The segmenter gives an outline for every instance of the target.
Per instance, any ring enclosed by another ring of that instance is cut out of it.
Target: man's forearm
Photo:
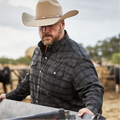
[[[24,80],[20,82],[16,89],[15,89],[9,93],[6,94],[6,98],[9,99],[16,100],[20,101],[26,98],[27,95],[30,95],[30,87],[29,78],[29,74],[27,74]]]
[[[26,96],[30,94],[29,90],[28,89],[30,88],[26,88],[26,89],[21,85],[23,85],[22,81],[17,87],[17,88],[9,93],[6,94],[6,98],[9,99],[16,100],[20,101],[26,98]],[[23,90],[23,88],[24,88],[24,89]]]

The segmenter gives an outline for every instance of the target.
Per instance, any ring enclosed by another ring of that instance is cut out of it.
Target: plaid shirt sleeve
[[[73,83],[76,90],[77,92],[78,90],[79,97],[82,98],[82,102],[84,103],[86,108],[90,109],[93,113],[98,113],[96,112],[101,111],[101,108],[103,100],[103,96],[104,90],[102,86],[99,82],[97,76],[97,74],[95,68],[88,55],[84,55],[84,57],[82,59],[78,60],[77,64],[75,65],[74,70],[73,79],[74,79]]]
[[[29,73],[27,73],[24,79],[25,80],[22,80],[19,84],[16,89],[15,89],[9,93],[6,94],[6,98],[9,99],[16,100],[20,101],[24,99],[29,95],[30,95],[30,85],[29,81],[30,83],[29,78]]]

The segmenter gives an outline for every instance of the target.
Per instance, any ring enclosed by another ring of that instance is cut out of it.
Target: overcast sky
[[[119,10],[120,10],[119,4],[120,4],[119,0],[58,0],[60,3],[63,9],[63,13],[65,13],[71,10],[77,9],[80,13],[76,16],[69,18],[65,20],[66,24],[65,28],[68,32],[69,36],[74,40],[79,43],[82,43],[84,47],[88,46],[89,45],[94,46],[97,42],[99,40],[103,40],[107,38],[110,38],[114,36],[118,36],[120,32],[119,16],[120,14]],[[15,59],[25,55],[25,53],[26,49],[32,46],[36,46],[40,39],[38,32],[38,28],[27,27],[22,24],[22,20],[21,17],[23,12],[26,12],[32,15],[35,15],[35,7],[37,3],[38,0],[0,0],[0,57],[4,56],[7,57],[11,58],[15,58]]]

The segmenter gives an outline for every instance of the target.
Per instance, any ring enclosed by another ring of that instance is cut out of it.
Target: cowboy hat
[[[62,8],[58,1],[56,0],[39,0],[36,6],[36,16],[33,16],[29,14],[24,12],[22,15],[22,21],[25,26],[33,27],[44,26],[51,25],[61,21],[67,18],[74,16],[78,14],[78,12],[79,11],[75,10],[70,11],[63,15]]]

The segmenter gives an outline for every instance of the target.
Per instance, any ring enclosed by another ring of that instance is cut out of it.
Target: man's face
[[[51,45],[56,42],[60,40],[63,36],[64,26],[64,21],[60,21],[62,22],[59,22],[55,24],[52,25],[39,27],[39,34],[41,38],[44,45],[47,46]]]

